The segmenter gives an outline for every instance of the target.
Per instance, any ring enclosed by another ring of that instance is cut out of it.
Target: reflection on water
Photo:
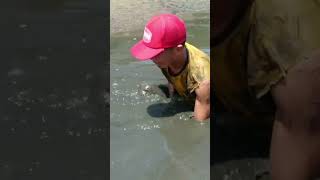
[[[210,121],[200,123],[190,118],[193,109],[192,105],[186,103],[178,98],[173,103],[166,96],[166,92],[157,85],[163,85],[167,83],[160,70],[151,61],[141,62],[135,61],[131,56],[129,52],[130,47],[141,38],[141,32],[130,31],[125,33],[111,34],[110,85],[111,90],[110,99],[110,111],[111,115],[110,130],[110,151],[111,180],[118,180],[128,179],[137,180],[161,180],[165,179],[172,180],[208,180],[210,176],[209,170],[210,166],[209,152],[210,148]],[[200,16],[197,14],[190,14],[185,17],[188,24],[189,41],[205,51],[209,53],[209,31],[208,14],[203,14]]]

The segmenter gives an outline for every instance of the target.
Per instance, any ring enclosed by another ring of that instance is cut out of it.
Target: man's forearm
[[[204,104],[200,102],[197,99],[195,103],[194,114],[194,118],[199,121],[205,120],[209,118],[210,116],[210,104]]]
[[[201,121],[209,118],[210,116],[210,80],[204,80],[206,81],[201,82],[200,86],[195,90],[196,94],[196,97],[194,109],[194,118],[197,120]]]
[[[169,81],[168,84],[168,88],[170,99],[174,94],[175,90],[173,86]]]

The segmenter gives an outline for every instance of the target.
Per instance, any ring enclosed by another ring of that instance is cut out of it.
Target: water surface
[[[183,101],[176,100],[175,104],[161,94],[145,92],[143,88],[147,86],[152,86],[162,84],[167,84],[166,80],[156,65],[149,61],[141,62],[136,61],[129,53],[130,47],[142,37],[141,26],[140,30],[134,30],[127,32],[111,34],[110,85],[111,90],[110,99],[110,114],[111,118],[110,127],[110,141],[111,153],[110,151],[111,180],[118,180],[129,179],[136,180],[165,179],[172,180],[208,180],[210,176],[210,121],[201,123],[189,118],[193,110],[192,106],[188,105]],[[209,54],[209,13],[188,13],[185,17],[188,29],[188,41]]]

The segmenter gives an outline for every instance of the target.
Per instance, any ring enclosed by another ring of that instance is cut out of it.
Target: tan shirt
[[[182,72],[175,76],[171,75],[168,71],[167,69],[162,69],[162,72],[170,83],[172,84],[179,95],[188,98],[192,98],[194,90],[199,87],[200,83],[205,80],[210,80],[210,60],[209,56],[197,48],[192,45],[188,43],[185,43],[186,47],[188,51],[188,62],[186,66],[183,70]]]

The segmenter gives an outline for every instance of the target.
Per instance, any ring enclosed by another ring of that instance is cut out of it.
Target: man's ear
[[[184,48],[184,46],[180,44],[178,46],[177,44],[176,50],[178,51],[182,51]]]

